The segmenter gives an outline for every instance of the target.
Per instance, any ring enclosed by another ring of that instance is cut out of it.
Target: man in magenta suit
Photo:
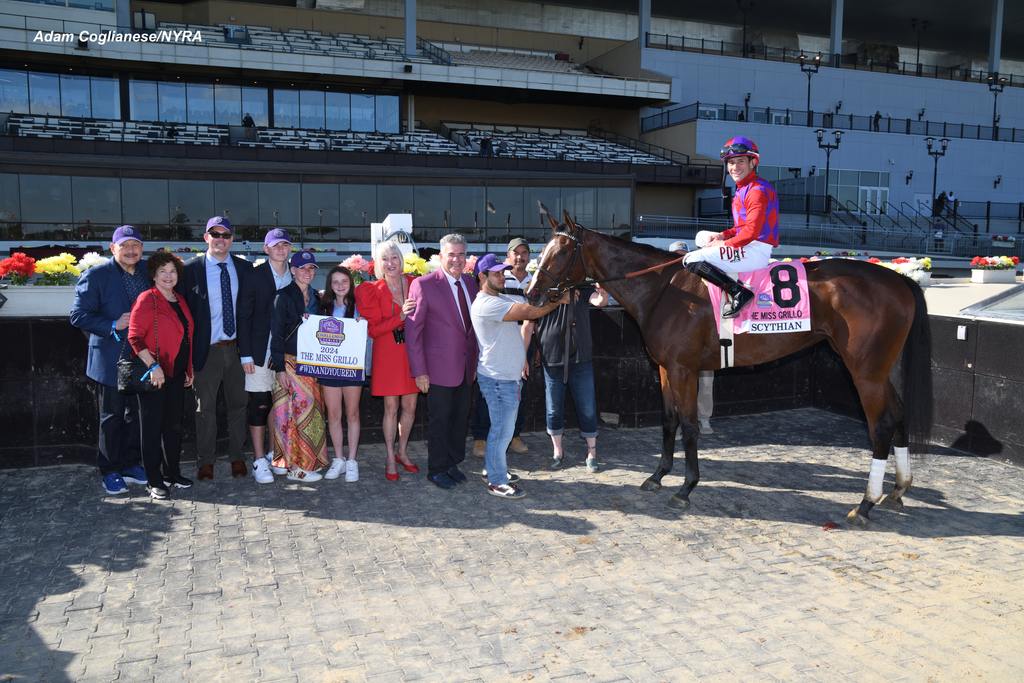
[[[440,269],[413,281],[408,294],[417,306],[407,318],[405,326],[406,346],[412,374],[420,391],[427,394],[428,414],[428,479],[440,488],[450,489],[467,479],[458,466],[465,458],[465,446],[471,391],[478,361],[478,347],[470,316],[470,307],[479,289],[471,276],[463,274],[466,264],[466,242],[463,236],[449,233],[440,240]]]

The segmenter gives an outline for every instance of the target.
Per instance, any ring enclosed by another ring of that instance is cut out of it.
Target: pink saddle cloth
[[[772,263],[768,268],[738,275],[738,280],[754,293],[754,299],[742,308],[738,316],[733,319],[733,333],[773,334],[778,333],[806,332],[811,330],[810,306],[805,267],[800,261]],[[718,287],[706,282],[716,320],[720,319],[723,291]]]

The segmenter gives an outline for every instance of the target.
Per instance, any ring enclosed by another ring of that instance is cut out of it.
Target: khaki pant
[[[197,404],[196,421],[197,461],[199,466],[214,463],[216,456],[216,444],[218,429],[216,408],[218,391],[223,384],[227,416],[229,441],[228,454],[232,461],[243,459],[242,452],[246,436],[246,418],[247,398],[244,375],[236,345],[211,345],[208,357],[202,371],[196,373],[194,385]]]

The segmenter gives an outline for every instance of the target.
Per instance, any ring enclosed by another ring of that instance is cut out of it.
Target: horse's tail
[[[902,363],[904,416],[908,436],[912,445],[925,446],[930,442],[932,424],[933,394],[931,363],[931,336],[927,304],[921,287],[911,279],[904,278],[914,296],[915,306],[913,321],[903,349]]]

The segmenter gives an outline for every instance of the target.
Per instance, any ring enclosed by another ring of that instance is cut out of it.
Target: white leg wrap
[[[874,503],[879,502],[883,494],[883,483],[887,460],[872,459],[867,490],[867,497]]]
[[[894,447],[896,478],[897,486],[902,486],[911,480],[911,468],[909,458],[909,447]]]

